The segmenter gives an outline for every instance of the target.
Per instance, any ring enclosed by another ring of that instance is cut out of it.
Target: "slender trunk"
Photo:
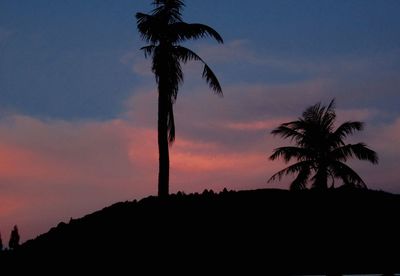
[[[168,111],[167,108],[168,96],[162,88],[162,80],[160,80],[159,88],[158,111],[158,138],[159,160],[159,165],[158,188],[158,197],[164,197],[168,196],[169,192],[169,148],[168,139],[167,116]]]
[[[324,162],[319,162],[319,167],[316,173],[314,182],[313,187],[320,190],[327,190],[328,188],[328,178],[327,167]]]

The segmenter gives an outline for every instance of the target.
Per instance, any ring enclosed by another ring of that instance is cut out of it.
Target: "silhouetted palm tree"
[[[183,22],[181,14],[184,4],[182,0],[156,0],[152,2],[155,7],[150,14],[137,13],[136,16],[138,29],[142,37],[149,45],[141,48],[144,52],[146,57],[152,57],[152,70],[155,75],[158,86],[158,131],[159,165],[158,192],[159,196],[165,196],[169,194],[169,143],[173,142],[175,138],[175,128],[173,110],[173,105],[176,100],[179,86],[183,81],[183,75],[181,64],[193,60],[202,62],[204,67],[202,76],[207,82],[212,90],[217,94],[222,95],[222,89],[215,75],[206,63],[195,53],[191,50],[180,45],[179,44],[187,40],[198,39],[208,36],[215,39],[218,43],[223,43],[223,39],[215,30],[208,26],[201,24],[190,24]]]
[[[363,143],[351,144],[345,144],[344,140],[347,136],[363,129],[363,123],[356,121],[349,121],[342,124],[335,130],[334,125],[336,114],[334,108],[334,100],[327,106],[323,106],[319,103],[306,109],[301,118],[295,121],[282,124],[277,128],[272,131],[272,135],[277,135],[295,142],[296,146],[281,147],[274,150],[270,158],[272,160],[282,157],[286,163],[295,158],[298,162],[280,171],[272,176],[269,181],[280,179],[285,175],[297,173],[297,178],[291,183],[290,190],[306,189],[307,181],[311,179],[313,188],[328,189],[328,178],[332,179],[331,187],[334,187],[334,179],[337,178],[341,179],[344,185],[353,187],[366,188],[366,185],[359,175],[344,163],[350,158],[369,161],[374,164],[378,163],[378,158],[377,154]]]

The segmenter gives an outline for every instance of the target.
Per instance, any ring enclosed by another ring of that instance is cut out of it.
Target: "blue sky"
[[[267,185],[266,180],[285,165],[280,162],[270,162],[267,158],[274,148],[285,143],[268,135],[273,127],[299,116],[305,108],[319,101],[326,103],[336,97],[339,120],[360,120],[366,122],[366,130],[350,140],[368,142],[380,155],[380,165],[374,166],[360,162],[351,163],[371,188],[400,193],[400,177],[396,172],[400,164],[400,38],[400,1],[394,0],[230,0],[206,1],[188,1],[184,13],[185,21],[206,23],[216,29],[224,38],[225,44],[219,45],[207,39],[186,44],[200,54],[214,70],[223,85],[224,99],[214,96],[201,79],[201,68],[196,64],[185,65],[185,83],[181,88],[175,108],[178,139],[171,150],[171,190],[191,192],[207,189],[247,189],[272,187],[287,188],[290,179]],[[144,45],[137,32],[134,13],[151,11],[150,1],[140,0],[0,0],[0,231],[5,238],[14,224],[19,224],[23,239],[32,238],[62,220],[81,216],[117,201],[139,198],[156,193],[157,160],[156,139],[156,88],[149,64],[138,49]]]
[[[118,60],[126,52],[138,49],[142,44],[136,32],[134,16],[136,11],[150,11],[149,1],[104,1],[100,0],[78,1],[47,0],[27,1],[14,1],[3,0],[0,5],[1,46],[0,103],[2,107],[35,116],[52,117],[70,119],[116,117],[121,111],[122,103],[131,93],[131,88],[142,83],[139,77],[132,74],[129,67]],[[205,22],[219,31],[227,41],[245,40],[258,57],[266,56],[291,60],[319,63],[329,63],[337,59],[368,58],[398,50],[400,43],[398,12],[400,8],[400,1],[371,1],[367,0],[349,1],[252,1],[246,2],[238,1],[194,1],[186,6],[185,15],[188,21]],[[310,78],[309,72],[287,72],[266,66],[242,67],[233,60],[230,66],[216,67],[225,74],[222,83],[234,81],[280,83]],[[398,64],[393,64],[398,71]]]

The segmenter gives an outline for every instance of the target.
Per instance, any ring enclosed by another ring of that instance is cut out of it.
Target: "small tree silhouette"
[[[9,248],[11,249],[15,249],[19,247],[19,244],[20,238],[17,225],[15,225],[11,233],[9,243]]]
[[[272,176],[269,181],[280,179],[285,175],[297,173],[297,178],[291,183],[290,190],[306,189],[308,179],[312,181],[312,187],[324,190],[328,188],[328,178],[332,179],[331,187],[334,187],[334,178],[341,179],[345,186],[362,188],[366,188],[366,184],[357,173],[344,163],[349,159],[354,158],[368,161],[374,164],[378,163],[378,157],[375,151],[371,150],[363,143],[349,144],[345,144],[344,140],[347,136],[363,129],[363,123],[356,121],[349,121],[341,124],[336,130],[334,126],[336,115],[334,108],[335,103],[333,99],[328,106],[323,106],[319,103],[306,109],[302,115],[298,120],[282,124],[277,128],[272,131],[272,135],[278,135],[285,139],[289,138],[291,141],[295,142],[296,146],[291,146],[276,148],[270,158],[272,160],[282,157],[286,163],[296,158],[298,162],[280,171]]]
[[[1,234],[0,232],[0,251],[4,250],[3,249],[3,244]]]

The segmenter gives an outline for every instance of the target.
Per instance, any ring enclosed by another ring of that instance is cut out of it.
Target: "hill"
[[[369,273],[400,272],[400,264],[397,253],[400,247],[400,196],[383,192],[364,190],[333,190],[325,192],[311,191],[290,192],[283,190],[266,189],[249,191],[214,193],[208,190],[201,194],[173,195],[165,199],[150,197],[137,201],[118,203],[87,216],[60,224],[46,233],[26,242],[14,252],[6,252],[0,255],[0,261],[4,269],[23,270],[29,268],[29,272],[54,272],[54,269],[73,272],[87,270],[93,272],[113,271],[116,276],[118,271],[139,271],[156,272],[160,269],[165,272],[184,271],[222,272],[253,271],[278,274]]]

